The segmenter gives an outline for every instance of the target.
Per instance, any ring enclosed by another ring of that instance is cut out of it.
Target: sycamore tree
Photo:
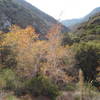
[[[43,48],[45,48],[41,46],[45,45],[45,42],[44,41],[40,41],[38,38],[38,36],[35,32],[34,28],[30,27],[28,27],[25,29],[21,29],[21,28],[17,26],[13,26],[12,28],[11,26],[11,31],[5,35],[5,38],[2,44],[4,46],[9,46],[12,51],[13,51],[16,56],[16,58],[15,58],[17,62],[16,68],[15,68],[17,72],[18,72],[20,76],[28,77],[32,77],[36,75],[36,73],[38,73],[40,65],[40,59],[42,56],[44,52]]]
[[[72,68],[75,62],[74,55],[72,51],[71,52],[71,47],[67,45],[65,46],[60,45],[62,44],[62,40],[63,36],[62,38],[63,35],[60,30],[61,30],[61,26],[59,25],[54,25],[50,30],[47,35],[48,40],[47,44],[48,43],[47,53],[46,56],[47,62],[45,66],[48,66],[46,67],[47,69],[45,70],[45,74],[53,79],[56,83],[60,80],[61,81],[68,82],[70,80],[67,74],[66,75],[66,70],[65,72],[63,71],[64,69],[67,70],[70,68]]]

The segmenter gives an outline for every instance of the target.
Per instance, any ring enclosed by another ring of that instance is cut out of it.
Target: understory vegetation
[[[60,27],[55,25],[48,33],[46,36],[47,40],[40,40],[39,38],[39,34],[36,33],[34,28],[30,26],[24,29],[21,28],[17,26],[13,26],[10,28],[10,32],[6,33],[4,33],[0,32],[0,85],[0,92],[4,91],[6,93],[11,93],[10,95],[6,94],[5,94],[7,99],[3,99],[6,100],[20,100],[19,98],[23,97],[27,95],[30,95],[30,97],[34,97],[45,96],[51,99],[52,100],[64,100],[60,97],[64,95],[63,92],[71,92],[75,94],[76,92],[76,95],[74,95],[75,100],[84,100],[80,98],[85,98],[85,100],[99,100],[100,82],[99,78],[98,77],[100,73],[100,42],[99,40],[89,41],[88,42],[84,41],[73,42],[74,37],[71,42],[69,44],[65,45],[67,43],[62,43],[64,38],[62,33],[61,35],[59,31]],[[80,91],[79,93],[78,95],[78,91]]]

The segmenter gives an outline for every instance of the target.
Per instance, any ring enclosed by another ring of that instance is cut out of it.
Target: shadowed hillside
[[[0,29],[5,31],[5,32],[7,31],[7,27],[11,26],[12,24],[16,24],[22,27],[23,28],[27,27],[29,25],[35,26],[33,27],[36,29],[37,33],[40,33],[45,34],[48,30],[53,24],[58,24],[57,20],[56,20],[50,16],[46,14],[30,4],[23,0],[0,0]],[[66,26],[61,25],[62,28],[60,29],[64,32],[66,32],[70,30],[65,27]]]

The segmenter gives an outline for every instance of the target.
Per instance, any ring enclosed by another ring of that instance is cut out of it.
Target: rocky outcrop
[[[4,14],[0,14],[0,30],[2,30],[6,32],[11,25],[11,22],[8,17]]]

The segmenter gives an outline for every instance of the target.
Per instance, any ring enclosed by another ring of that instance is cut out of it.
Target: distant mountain
[[[89,18],[99,12],[100,12],[100,7],[96,8],[94,10],[84,17],[79,19],[64,20],[63,19],[62,24],[68,27],[74,26],[74,25],[82,23],[88,21]]]
[[[46,14],[40,10],[30,4],[24,0],[0,0],[0,30],[7,31],[8,31],[7,28],[13,24],[16,24],[22,27],[23,28],[27,27],[28,25],[32,25],[36,30],[39,33],[44,34],[48,32],[46,31],[48,31],[50,27],[52,27],[53,24],[57,24],[59,22],[52,17]],[[61,25],[63,33],[64,32],[66,32],[70,30],[63,25]]]
[[[68,27],[72,26],[76,24],[81,23],[82,19],[80,18],[81,19],[77,19],[65,20],[62,21],[62,24]]]

